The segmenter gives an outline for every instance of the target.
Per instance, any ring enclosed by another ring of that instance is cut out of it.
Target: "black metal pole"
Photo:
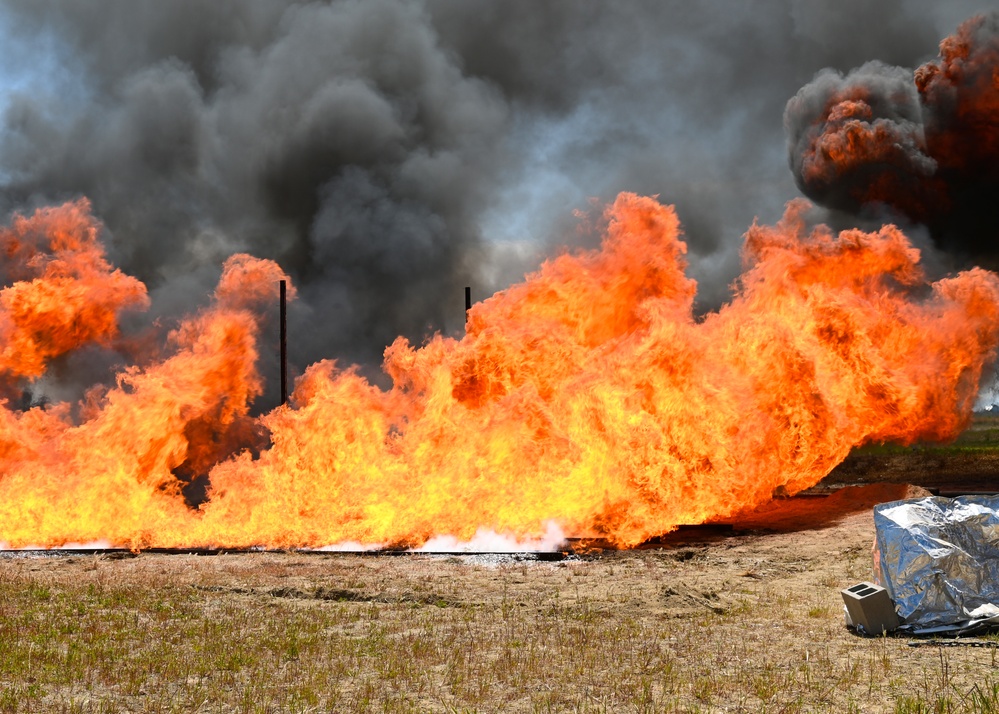
[[[465,288],[465,322],[467,327],[468,317],[468,313],[471,308],[472,304],[471,297],[471,288],[467,286]]]
[[[281,279],[280,282],[280,383],[281,405],[286,404],[288,399],[287,370],[287,291],[286,280]]]

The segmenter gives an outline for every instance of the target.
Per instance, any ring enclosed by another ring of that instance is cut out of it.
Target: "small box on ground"
[[[848,620],[858,629],[867,634],[874,635],[880,635],[898,628],[901,623],[896,612],[895,607],[885,588],[869,582],[863,582],[841,591],[847,611]]]

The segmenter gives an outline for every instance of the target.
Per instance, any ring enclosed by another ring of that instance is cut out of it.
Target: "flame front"
[[[73,423],[70,404],[0,412],[0,540],[13,547],[103,540],[130,546],[319,546],[347,541],[417,546],[440,534],[468,540],[482,527],[524,538],[541,536],[553,521],[569,535],[603,537],[621,545],[765,503],[779,486],[793,493],[818,482],[857,445],[870,441],[947,440],[966,426],[984,365],[993,358],[999,338],[999,277],[979,268],[930,284],[919,267],[919,253],[895,226],[872,233],[805,228],[806,202],[791,202],[782,221],[773,227],[754,225],[745,237],[744,268],[731,303],[699,320],[693,313],[696,283],[685,275],[685,246],[674,210],[651,199],[623,193],[606,211],[607,232],[600,250],[552,259],[526,280],[473,307],[464,339],[436,336],[419,349],[400,338],[386,350],[385,368],[394,385],[385,391],[329,361],[311,366],[297,384],[292,403],[252,420],[248,409],[262,386],[255,367],[262,309],[274,301],[282,272],[273,262],[237,255],[227,262],[212,304],[170,333],[170,356],[119,373],[116,387],[92,392]],[[204,504],[190,509],[181,494],[185,474],[207,472],[211,484]],[[117,272],[103,271],[105,279],[133,298],[104,304],[103,315],[140,303],[145,294]],[[38,344],[63,346],[48,335],[64,324],[42,310],[28,330]],[[76,339],[105,340],[110,330],[78,332]],[[42,274],[45,290],[59,290],[61,282]],[[79,203],[73,209],[85,225],[93,222]],[[38,372],[7,369],[24,379]],[[19,275],[9,290],[23,290]]]

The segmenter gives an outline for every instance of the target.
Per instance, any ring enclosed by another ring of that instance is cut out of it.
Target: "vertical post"
[[[472,305],[471,296],[471,288],[467,286],[465,288],[465,321],[466,327],[468,322],[468,314],[470,309]]]
[[[286,404],[288,399],[287,370],[287,289],[286,280],[281,279],[280,282],[280,387],[281,405]]]

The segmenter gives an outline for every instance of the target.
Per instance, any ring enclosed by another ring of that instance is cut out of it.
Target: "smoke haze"
[[[476,300],[517,280],[560,244],[592,244],[593,236],[577,232],[573,212],[624,190],[656,195],[679,207],[702,311],[720,305],[738,269],[740,238],[755,217],[772,223],[799,186],[839,211],[860,212],[835,180],[815,191],[789,170],[781,115],[788,98],[814,78],[801,100],[871,76],[890,90],[937,54],[938,41],[985,5],[975,2],[752,2],[740,4],[629,2],[390,0],[319,2],[103,0],[95,3],[8,0],[0,5],[0,27],[13,53],[4,75],[0,127],[0,207],[8,213],[86,195],[106,229],[111,262],[149,285],[153,316],[169,320],[203,302],[227,257],[238,250],[278,261],[300,289],[290,317],[294,364],[300,369],[323,356],[376,365],[385,346],[401,333],[417,343],[434,331],[461,333],[463,285],[472,285]],[[875,111],[900,133],[898,153],[884,160],[898,176],[930,176],[932,163],[920,148],[917,90],[907,83],[898,102]],[[792,145],[800,134],[791,121]]]

